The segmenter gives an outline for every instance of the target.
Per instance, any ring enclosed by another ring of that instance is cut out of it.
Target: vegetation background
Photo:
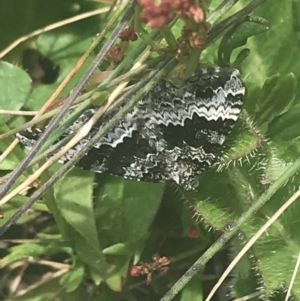
[[[300,91],[297,82],[300,71],[299,48],[300,16],[300,2],[296,0],[266,1],[250,15],[267,19],[269,30],[262,19],[250,19],[224,39],[213,44],[202,53],[201,62],[228,64],[228,60],[222,61],[219,53],[228,58],[239,58],[240,46],[249,49],[250,53],[242,62],[238,61],[247,89],[244,112],[227,142],[227,150],[217,166],[201,175],[199,192],[186,192],[170,184],[157,184],[131,181],[104,174],[100,175],[74,168],[48,191],[43,198],[33,205],[3,237],[0,243],[0,300],[108,300],[112,301],[131,300],[158,300],[209,247],[224,233],[231,230],[231,225],[258,200],[266,197],[269,201],[243,223],[238,234],[209,262],[204,272],[197,274],[173,300],[204,300],[216,279],[216,269],[223,270],[243,246],[261,227],[299,188],[298,158],[300,153]],[[104,13],[45,33],[24,42],[3,57],[0,63],[0,109],[38,111],[104,27]],[[299,252],[300,203],[296,200],[259,239],[237,265],[215,300],[225,300],[227,292],[234,298],[250,295],[255,299],[260,297],[283,300],[292,277]],[[76,1],[2,0],[0,4],[0,50],[24,34],[74,15],[108,6],[100,1]],[[49,80],[38,77],[38,83],[32,84],[28,75],[21,67],[25,51],[29,48],[36,48],[51,61],[50,69],[54,72]],[[0,222],[2,226],[29,197],[35,188],[31,187],[26,193],[19,194],[3,206],[3,218]],[[26,152],[18,145],[0,165],[0,175],[4,176],[19,165]],[[0,132],[4,133],[25,123],[29,117],[2,114],[0,120]],[[65,96],[80,79],[94,58],[93,53],[60,94]],[[293,299],[300,299],[300,277],[298,274],[292,288]],[[55,163],[36,185],[43,183],[61,166]],[[250,1],[240,0],[229,13],[232,14],[242,9]],[[4,152],[14,138],[10,137],[0,142],[0,151]],[[107,59],[99,68],[98,73],[116,66]],[[136,41],[130,42],[125,55],[137,47],[141,41],[140,35]],[[175,36],[180,35],[182,21],[177,21],[172,30]],[[29,169],[18,179],[18,185],[31,174]],[[210,12],[219,5],[219,1],[212,1]],[[109,38],[111,29],[104,38]]]

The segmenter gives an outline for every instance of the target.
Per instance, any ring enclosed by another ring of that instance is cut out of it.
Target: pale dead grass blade
[[[64,20],[56,22],[42,28],[36,30],[30,33],[19,38],[12,43],[0,52],[0,58],[2,58],[13,49],[21,43],[29,39],[41,34],[52,30],[81,20],[100,14],[108,12],[110,9],[109,7],[107,8],[103,8],[80,14],[70,18],[68,18]]]
[[[300,252],[299,252],[296,264],[295,265],[295,266],[291,280],[289,285],[285,299],[285,301],[289,301],[288,300],[291,295],[292,288],[294,284],[295,280],[296,277],[299,269],[300,263]]]

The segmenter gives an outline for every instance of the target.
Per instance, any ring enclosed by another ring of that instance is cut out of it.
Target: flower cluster
[[[187,27],[185,26],[182,28],[181,35],[178,40],[181,46],[181,48],[183,51],[187,44],[189,46],[187,47],[196,48],[201,48],[204,46],[205,42],[205,35],[190,29]],[[206,24],[204,21],[202,24],[202,27],[206,25]]]
[[[153,262],[150,263],[140,262],[140,265],[133,265],[130,272],[131,276],[135,277],[141,275],[147,275],[147,284],[151,283],[152,278],[152,274],[154,271],[158,271],[161,275],[166,273],[168,270],[168,265],[170,264],[170,260],[166,257],[161,257],[157,254],[156,254],[152,256]]]
[[[119,36],[122,42],[119,44],[115,44],[108,52],[105,58],[110,61],[115,65],[117,65],[123,60],[124,54],[130,41],[133,42],[137,40],[138,38],[137,34],[133,26],[129,26],[129,27],[124,29]]]
[[[202,22],[204,19],[204,12],[202,8],[193,3],[189,0],[161,0],[159,4],[154,0],[139,0],[139,4],[143,9],[140,16],[143,22],[147,23],[153,28],[160,27],[166,25],[174,15],[176,12],[182,19],[192,19],[198,23]]]
[[[133,42],[137,40],[138,38],[138,37],[133,27],[127,27],[129,28],[125,28],[121,33],[119,37],[122,41],[131,41]]]
[[[115,44],[108,52],[105,58],[106,60],[111,61],[116,65],[120,63],[123,60],[124,52],[121,45],[117,44]]]

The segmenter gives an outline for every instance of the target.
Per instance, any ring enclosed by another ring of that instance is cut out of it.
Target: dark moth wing
[[[217,67],[199,70],[180,87],[167,80],[162,80],[138,102],[136,106],[125,115],[123,119],[102,138],[93,147],[77,164],[84,169],[100,173],[105,172],[131,179],[155,182],[173,180],[185,189],[194,189],[197,185],[197,176],[214,163],[220,153],[224,140],[233,127],[241,110],[245,89],[238,70],[230,68],[220,68]],[[96,124],[87,137],[83,139],[72,149],[61,158],[61,162],[66,162],[79,150],[84,146],[87,142],[116,112],[117,108]],[[23,144],[27,147],[31,147],[39,134],[34,130],[22,131],[18,136]],[[66,134],[73,132],[78,126],[89,119],[96,108],[92,108],[83,114],[69,129]]]

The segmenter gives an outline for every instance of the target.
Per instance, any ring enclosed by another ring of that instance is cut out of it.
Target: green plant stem
[[[214,11],[207,19],[207,22],[214,24],[232,8],[239,0],[224,0]]]
[[[243,224],[251,219],[254,214],[292,177],[300,168],[300,158],[298,158],[293,165],[286,170],[253,205],[232,225],[228,231],[221,235],[219,239],[206,251],[174,285],[159,301],[168,301],[172,300],[175,295],[178,294],[191,279],[194,276],[203,269],[208,261],[218,252],[222,249],[225,245],[238,231]]]
[[[249,4],[239,11],[233,15],[222,21],[214,25],[210,31],[208,32],[206,48],[214,42],[219,38],[227,33],[235,26],[251,13],[255,8],[259,6],[263,3],[267,1],[268,0],[253,0],[253,1],[249,3]]]
[[[120,75],[126,67],[131,67],[133,60],[139,56],[145,50],[146,46],[144,43],[141,43],[136,49],[132,51],[120,65],[114,70],[110,76],[101,83],[94,89],[89,92],[95,93],[96,92],[104,91],[109,88],[116,85],[120,84],[121,82],[129,80],[136,76],[141,77],[142,72],[152,68],[155,69],[156,66],[166,58],[164,56],[160,56],[148,61],[140,67],[129,71],[124,74]]]
[[[197,48],[193,49],[192,49],[190,53],[190,57],[188,61],[187,60],[185,75],[185,76],[183,77],[188,78],[195,72],[195,67],[198,66],[199,62],[199,60],[201,53],[202,50],[200,49],[195,49]]]
[[[177,255],[170,258],[169,258],[171,263],[174,263],[182,260],[192,256],[202,251],[207,247],[202,244],[199,245],[187,251]]]
[[[176,50],[178,48],[178,44],[171,30],[168,26],[164,26],[160,28],[160,32],[167,42],[167,43],[172,50]]]

